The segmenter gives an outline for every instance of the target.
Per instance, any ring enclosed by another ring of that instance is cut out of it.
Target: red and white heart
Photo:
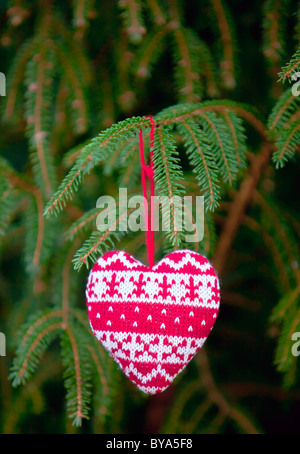
[[[219,310],[220,298],[219,282],[214,269],[206,258],[195,252],[187,250],[180,250],[171,253],[150,269],[123,251],[108,252],[99,259],[90,272],[86,292],[88,313],[92,331],[116,361],[127,376],[133,382],[145,393],[156,394],[166,389],[194,356],[204,343],[214,324]]]

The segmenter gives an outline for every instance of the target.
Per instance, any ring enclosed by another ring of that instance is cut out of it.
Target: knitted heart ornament
[[[204,343],[214,324],[218,313],[220,300],[219,282],[214,269],[205,257],[190,250],[179,250],[171,253],[150,269],[123,251],[108,252],[99,259],[90,272],[86,292],[88,313],[92,331],[119,365],[128,378],[138,386],[144,393],[155,394],[166,389],[194,356]]]

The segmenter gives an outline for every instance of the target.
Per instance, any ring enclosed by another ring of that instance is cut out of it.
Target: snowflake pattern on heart
[[[149,394],[156,394],[166,389],[194,356],[204,343],[214,324],[219,310],[220,298],[219,282],[214,269],[207,259],[198,253],[187,250],[180,250],[171,253],[150,269],[122,250],[105,253],[94,265],[89,276],[86,292],[88,315],[93,333],[119,365],[128,378],[137,385],[140,390]]]

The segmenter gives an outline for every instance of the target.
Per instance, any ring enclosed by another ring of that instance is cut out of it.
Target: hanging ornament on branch
[[[140,130],[140,149],[142,173],[142,183],[145,205],[146,240],[149,259],[149,267],[144,265],[124,251],[114,251],[104,254],[94,265],[89,275],[86,292],[88,314],[91,327],[94,334],[115,360],[128,378],[142,391],[149,394],[155,394],[165,390],[190,361],[202,346],[213,327],[218,314],[220,299],[219,283],[214,269],[207,259],[198,253],[188,250],[178,250],[168,255],[158,263],[154,265],[154,232],[153,207],[154,185],[153,153],[155,124],[151,117],[150,152],[150,166],[145,165],[142,134]],[[150,219],[148,211],[146,178],[150,179]]]

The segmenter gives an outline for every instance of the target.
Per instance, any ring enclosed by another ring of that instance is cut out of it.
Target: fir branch
[[[92,169],[99,163],[107,158],[108,154],[112,152],[122,142],[132,137],[139,128],[149,127],[149,119],[138,117],[132,117],[132,118],[119,122],[101,133],[95,138],[83,149],[75,164],[63,181],[54,195],[47,205],[45,211],[45,215],[48,216],[53,212],[57,214],[63,209],[66,203],[73,195],[82,181],[84,175],[89,174]]]
[[[114,88],[113,92],[116,99],[122,111],[126,112],[131,111],[137,100],[136,97],[135,88],[132,83],[131,75],[133,62],[134,58],[134,54],[131,50],[130,45],[128,38],[122,29],[120,29],[115,46],[114,54],[114,58],[116,62],[116,72],[117,82]]]
[[[44,207],[42,195],[39,189],[26,179],[25,179],[12,169],[10,165],[2,158],[0,161],[0,169],[10,182],[11,185],[28,193],[32,196],[35,202],[35,208],[32,204],[29,210],[30,214],[27,213],[27,219],[30,219],[29,223],[33,222],[35,226],[30,225],[28,233],[32,239],[28,253],[31,258],[26,261],[30,267],[31,263],[36,266],[40,263],[41,257],[41,251],[44,243],[45,221],[43,215],[43,211]],[[32,213],[37,209],[37,217]]]
[[[154,22],[158,25],[164,25],[166,22],[166,16],[165,12],[159,2],[159,0],[146,0],[146,2],[148,5],[153,17]]]
[[[104,377],[105,383],[105,387],[109,387],[108,378],[108,364],[110,360],[106,355],[104,347],[102,347],[97,338],[96,338],[91,330],[91,328],[86,316],[86,313],[81,310],[75,309],[71,309],[72,314],[74,318],[79,324],[82,329],[89,335],[93,345],[94,349],[93,349],[97,356],[97,362],[100,362],[100,366],[102,371],[106,376]],[[88,350],[91,345],[88,342]]]
[[[76,29],[77,29],[77,33],[75,35],[76,37],[80,37],[80,39],[82,38],[86,29],[88,25],[88,19],[94,5],[94,0],[73,0],[74,7],[73,16],[73,24]]]
[[[170,23],[167,23],[156,29],[151,33],[149,33],[146,40],[139,50],[137,58],[135,72],[139,78],[146,78],[150,76],[152,67],[156,64],[160,57],[163,51],[164,47],[164,39],[171,30],[172,28]]]
[[[270,197],[262,196],[263,195],[256,190],[254,197],[256,202],[261,206],[263,214],[263,223],[265,230],[269,230],[271,235],[279,248],[281,254],[284,258],[285,268],[292,286],[296,284],[300,285],[300,272],[298,264],[300,260],[299,254],[297,253],[298,247],[298,242],[289,226],[285,221],[282,213],[278,206],[273,203],[270,199]]]
[[[10,181],[1,174],[0,181],[0,237],[4,235],[7,227],[9,226],[10,220],[15,209],[16,199],[16,194],[12,189]],[[0,166],[1,169],[1,163]]]
[[[91,330],[85,314],[81,311],[77,310],[72,310],[72,313],[79,324],[81,329],[85,331],[90,339],[88,343],[87,348],[91,356],[91,359],[95,366],[96,372],[96,378],[95,383],[96,389],[95,396],[95,400],[98,405],[97,412],[100,416],[101,422],[105,418],[113,414],[114,409],[113,406],[113,400],[114,398],[116,385],[118,381],[116,377],[113,376],[113,370],[116,369],[114,362],[110,357],[106,355],[102,346],[100,345],[98,340],[94,335]]]
[[[45,36],[41,36],[41,40],[35,46],[33,59],[29,61],[26,71],[26,105],[27,133],[30,138],[30,145],[33,151],[31,155],[32,159],[34,175],[37,185],[48,195],[52,194],[52,189],[55,184],[55,172],[53,162],[48,145],[49,139],[49,133],[51,126],[51,121],[50,106],[53,96],[52,91],[53,75],[55,63],[54,55],[50,43],[45,41]]]
[[[141,177],[140,159],[139,152],[139,136],[133,139],[126,145],[122,149],[119,156],[119,162],[120,176],[118,182],[119,187],[133,188],[137,184]],[[149,152],[149,142],[150,132],[146,132],[143,137],[144,147],[144,151],[146,157]]]
[[[101,102],[99,116],[99,120],[101,127],[106,128],[110,127],[115,121],[116,117],[116,112],[114,91],[113,82],[110,75],[109,71],[105,63],[99,72],[99,77],[101,82],[100,85],[100,92],[102,97]]]
[[[210,398],[205,398],[196,408],[192,415],[191,414],[190,420],[185,422],[183,426],[183,433],[189,434],[196,433],[197,429],[198,429],[202,428],[201,432],[204,433],[203,429],[203,425],[202,426],[198,427],[202,421],[202,425],[203,423],[203,418],[204,419],[207,413],[212,406],[212,402],[211,402]],[[226,418],[226,416],[221,413],[218,413],[217,418],[221,416],[222,418]],[[214,429],[214,433],[218,433],[219,429],[219,427],[215,428]],[[210,427],[211,429],[211,425],[210,423]]]
[[[74,242],[65,244],[60,250],[58,255],[56,255],[54,263],[54,268],[51,281],[51,289],[52,287],[51,295],[51,299],[54,305],[62,308],[62,326],[64,330],[69,326],[71,307],[75,305],[79,289],[78,274],[73,271],[72,264],[72,257],[79,244],[78,238]]]
[[[281,245],[279,245],[273,237],[260,223],[256,222],[253,218],[245,217],[244,224],[252,230],[262,236],[263,241],[269,249],[272,262],[276,271],[280,277],[276,282],[277,286],[280,287],[280,291],[289,292],[291,288],[290,283],[289,277],[288,273],[286,269],[286,263],[284,258],[282,255]]]
[[[211,51],[204,41],[198,38],[197,49],[198,54],[199,52],[199,58],[201,66],[201,73],[202,77],[205,81],[205,85],[206,91],[208,97],[217,97],[219,94],[219,87],[218,74],[215,62]]]
[[[273,310],[270,319],[271,322],[282,322],[288,312],[291,308],[292,306],[296,305],[300,295],[300,286],[298,286],[283,296],[279,302],[277,304]]]
[[[21,89],[23,85],[24,79],[24,74],[26,65],[32,54],[36,44],[35,40],[31,39],[26,41],[17,53],[15,57],[9,72],[7,79],[7,96],[3,118],[5,122],[5,120],[10,120],[15,113],[16,107]]]
[[[160,197],[164,197],[161,208],[163,216],[166,221],[170,220],[170,229],[167,233],[167,237],[170,239],[173,246],[178,247],[182,240],[182,229],[178,224],[178,210],[181,217],[181,209],[178,205],[177,197],[181,198],[184,193],[184,189],[181,183],[184,180],[181,168],[178,163],[179,159],[174,140],[168,130],[159,126],[156,130],[154,145],[154,154],[153,158],[155,187]],[[168,206],[167,199],[171,205]]]
[[[73,223],[70,227],[66,233],[66,238],[72,241],[83,231],[84,231],[90,227],[97,217],[100,209],[96,207],[97,208],[93,208],[87,212]]]
[[[36,272],[38,265],[45,265],[50,258],[52,253],[52,249],[57,231],[57,222],[53,220],[46,222],[43,216],[43,203],[39,201],[39,205],[37,207],[36,203],[30,203],[27,208],[27,211],[24,217],[25,233],[25,244],[24,257],[28,272]]]
[[[236,194],[228,212],[228,214],[217,244],[214,257],[214,266],[220,276],[222,274],[225,263],[226,257],[230,248],[239,226],[241,224],[244,213],[255,191],[256,186],[260,178],[263,171],[269,160],[272,149],[270,145],[266,143],[263,146],[259,154],[253,160],[249,169],[237,193]]]
[[[232,19],[227,8],[222,0],[210,0],[216,17],[223,47],[222,60],[220,64],[221,68],[221,72],[223,79],[225,87],[229,89],[233,89],[236,85],[235,74],[235,54],[234,50],[235,46],[233,23]]]
[[[251,434],[257,434],[259,433],[258,429],[251,420],[245,413],[245,412],[232,405],[223,395],[218,388],[213,377],[211,373],[207,356],[205,351],[203,350],[197,355],[196,359],[202,381],[212,402],[216,404],[220,412],[226,415],[230,418],[236,422],[243,432]]]
[[[173,53],[174,64],[176,65],[175,78],[178,89],[179,97],[179,101],[182,102],[194,103],[200,100],[202,96],[203,90],[200,77],[201,72],[201,62],[199,49],[201,49],[201,44],[196,34],[192,30],[179,27],[175,27],[173,32],[174,40],[174,55]]]
[[[268,119],[268,130],[278,132],[291,120],[291,117],[295,111],[297,112],[300,107],[300,97],[294,97],[290,89],[287,89],[282,95],[274,107]]]
[[[288,9],[290,4],[290,0],[265,0],[263,11],[264,16],[263,25],[264,32],[263,49],[264,54],[273,64],[277,64],[279,62],[283,55],[285,47],[285,39],[284,41],[288,15]]]
[[[184,410],[184,408],[187,404],[194,396],[195,399],[195,394],[200,391],[201,393],[201,386],[198,381],[189,382],[181,386],[178,390],[178,392],[172,404],[171,410],[168,415],[168,418],[163,428],[162,433],[167,435],[171,430],[175,433],[179,432],[180,426],[180,419]]]
[[[218,170],[212,150],[207,136],[193,120],[185,120],[178,124],[178,129],[183,136],[184,137],[185,145],[195,172],[198,183],[205,195],[207,193],[209,197],[205,199],[205,207],[213,210],[218,205],[218,201],[220,197],[219,193],[218,178]]]
[[[48,311],[44,313],[39,313],[29,319],[29,320],[22,328],[23,335],[20,336],[22,340],[18,347],[11,371],[10,378],[14,387],[24,383],[31,377],[38,367],[40,359],[50,344],[57,336],[62,327],[62,320],[59,312],[56,311],[52,314]]]
[[[77,145],[67,152],[63,157],[63,158],[62,162],[64,166],[68,168],[72,165],[73,165],[76,160],[80,155],[83,149],[90,143],[90,139],[88,139],[84,141],[84,142]]]
[[[139,140],[140,140],[138,135],[134,138],[120,150],[120,157],[119,162],[122,167],[125,167],[131,158],[137,154],[138,154],[139,150]],[[147,149],[147,145],[149,142],[150,132],[146,132],[143,136],[144,148],[146,152]]]
[[[89,239],[84,242],[83,246],[75,253],[73,261],[74,269],[78,270],[83,266],[81,265],[85,265],[88,270],[90,265],[89,260],[93,263],[99,258],[99,255],[103,255],[105,251],[107,251],[114,246],[114,241],[118,241],[123,232],[116,232],[111,230],[118,227],[118,220],[116,223],[111,226],[104,232],[93,232]]]
[[[63,362],[65,370],[64,373],[65,387],[67,391],[67,406],[70,418],[73,418],[73,426],[80,426],[82,423],[82,419],[88,419],[89,407],[91,395],[90,388],[91,384],[90,381],[91,377],[90,376],[91,372],[87,354],[86,343],[87,342],[85,338],[78,329],[76,330],[71,326],[69,325],[62,334],[62,343],[61,341]]]
[[[285,163],[294,156],[295,152],[299,149],[300,141],[300,125],[298,121],[297,121],[287,129],[282,131],[280,135],[276,141],[276,150],[273,155],[272,159],[276,166],[276,168],[284,167]]]
[[[121,173],[118,181],[119,187],[125,187],[129,189],[134,187],[140,179],[141,173],[140,162],[139,155],[136,147],[136,152],[127,159],[126,166],[124,162],[122,166],[121,167]]]
[[[123,231],[118,230],[120,222],[127,217],[128,212],[130,213],[134,208],[125,209],[125,212],[119,212],[119,201],[116,204],[117,211],[114,206],[110,207],[113,211],[113,220],[112,224],[107,224],[107,227],[105,231],[96,231],[92,233],[90,237],[76,253],[73,260],[74,266],[75,269],[79,270],[84,263],[88,269],[89,267],[89,261],[95,262],[97,259],[99,254],[101,255],[110,248],[114,246],[114,242],[120,239],[124,235]],[[97,207],[96,210],[92,210],[85,216],[75,223],[74,227],[72,229],[73,234],[77,234],[80,229],[84,228],[95,219],[96,211],[98,211],[97,216],[101,210]]]
[[[56,311],[47,311],[44,313],[39,314],[38,318],[34,317],[31,318],[29,323],[26,326],[27,329],[23,328],[24,332],[21,342],[21,345],[25,346],[30,338],[32,337],[33,338],[36,334],[36,329],[38,328],[46,322],[53,319],[61,318],[63,314],[63,312],[59,310],[54,310]]]
[[[288,63],[288,64],[284,66],[279,74],[280,78],[278,79],[282,82],[286,82],[286,79],[291,80],[291,76],[296,72],[300,71],[300,47],[299,47]]]
[[[59,14],[52,16],[53,26],[56,30],[57,36],[56,42],[63,48],[62,51],[68,54],[68,57],[73,67],[75,72],[74,77],[77,77],[80,82],[81,86],[86,89],[94,82],[94,78],[92,73],[91,66],[89,62],[85,51],[82,47],[78,45],[77,41],[73,39],[73,33],[69,30],[68,25]],[[91,5],[94,0],[82,0],[80,1],[90,2]],[[76,71],[78,67],[80,67],[80,71]]]
[[[26,19],[30,16],[30,12],[29,7],[27,0],[9,0],[8,5],[7,13],[10,22],[13,27],[17,27],[21,25],[24,21]]]
[[[71,52],[65,47],[63,43],[54,43],[54,49],[61,66],[63,74],[63,76],[68,83],[69,93],[70,91],[69,104],[71,109],[73,126],[75,133],[82,134],[87,131],[88,123],[88,112],[87,97],[85,92],[85,88],[78,74],[76,61],[73,61],[74,58]]]
[[[235,150],[236,160],[238,169],[246,168],[247,166],[246,158],[247,152],[246,139],[245,130],[243,126],[242,121],[236,114],[228,109],[229,110],[221,112],[221,116],[225,122],[228,127],[228,132],[230,133],[234,150]]]
[[[133,156],[135,156],[138,151],[139,143],[139,139],[138,135],[130,140],[126,145],[122,144],[117,148],[113,152],[104,163],[103,171],[105,175],[111,175],[113,172],[121,167],[123,168],[127,166]],[[144,138],[146,143],[148,136],[149,138],[149,132]]]
[[[168,14],[174,24],[174,26],[178,26],[177,27],[181,24],[182,20],[184,17],[183,3],[181,1],[177,0],[169,0],[168,3]]]
[[[222,119],[212,112],[208,112],[200,114],[199,123],[203,128],[207,136],[216,160],[220,172],[224,180],[232,184],[235,179],[238,169],[234,143],[233,145],[228,129]]]
[[[200,116],[202,112],[209,111],[220,113],[227,111],[233,111],[256,129],[261,136],[263,140],[267,142],[269,139],[263,121],[255,110],[248,105],[227,100],[220,100],[216,101],[207,101],[197,104],[180,104],[166,108],[158,114],[156,115],[155,119],[164,125],[172,125],[188,118]]]
[[[297,297],[297,304],[295,300],[295,302],[285,314],[280,335],[277,346],[275,356],[275,363],[279,371],[283,373],[285,378],[284,383],[285,387],[288,388],[294,384],[295,380],[295,372],[297,360],[297,357],[293,356],[291,349],[291,342],[292,336],[295,332],[299,332],[300,328],[300,319],[299,298],[299,294]]]
[[[109,392],[109,387],[108,382],[105,376],[103,368],[100,360],[101,356],[99,353],[99,350],[92,346],[88,346],[88,349],[91,354],[93,360],[95,364],[98,376],[100,380],[102,387],[104,399],[108,396]],[[106,405],[103,405],[102,410],[106,410]]]
[[[124,26],[132,43],[139,43],[146,32],[146,28],[145,28],[142,16],[142,4],[140,0],[119,0],[118,4],[122,11],[122,15]]]

